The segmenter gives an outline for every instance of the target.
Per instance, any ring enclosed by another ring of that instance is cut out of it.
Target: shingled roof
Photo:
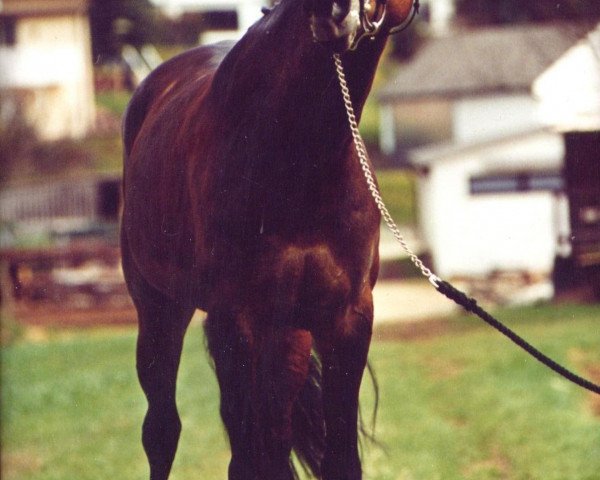
[[[499,92],[529,91],[532,83],[539,75],[589,31],[591,27],[573,24],[527,25],[486,28],[464,31],[451,36],[431,40],[416,55],[410,63],[400,68],[398,73],[378,94],[380,101],[386,101],[424,97],[457,97]]]

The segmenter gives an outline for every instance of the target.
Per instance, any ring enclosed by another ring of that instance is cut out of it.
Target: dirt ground
[[[413,323],[418,321],[446,317],[456,312],[457,308],[447,299],[438,293],[427,281],[419,280],[384,280],[377,283],[374,293],[375,315],[375,325],[400,322],[405,323]],[[28,325],[79,326],[114,325],[135,324],[136,320],[135,310],[132,305],[124,305],[122,301],[118,307],[108,305],[82,309],[72,308],[66,309],[59,305],[49,303],[31,304],[20,302],[14,305],[14,316],[23,323]]]
[[[376,326],[392,322],[403,322],[408,323],[445,317],[452,315],[458,311],[458,307],[441,294],[426,280],[416,279],[418,280],[384,280],[377,283],[374,291],[375,321]]]

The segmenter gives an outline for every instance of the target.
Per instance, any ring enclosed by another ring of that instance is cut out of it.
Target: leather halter
[[[349,50],[355,50],[362,39],[367,38],[373,38],[380,32],[385,20],[387,13],[387,0],[360,0],[360,22],[362,31],[355,39]],[[420,5],[419,0],[413,0],[411,9],[411,13],[404,22],[391,28],[388,32],[389,35],[399,33],[407,28],[412,22],[419,11]],[[375,1],[374,14],[370,16],[366,8],[370,1]]]

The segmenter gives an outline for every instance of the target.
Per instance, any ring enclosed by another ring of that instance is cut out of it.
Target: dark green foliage
[[[96,63],[116,58],[120,53],[120,49],[123,44],[129,44],[140,47],[148,43],[155,43],[161,39],[162,31],[159,12],[148,0],[92,0],[90,10],[90,20],[91,24],[93,56]]]
[[[49,142],[40,140],[32,127],[23,119],[22,115],[17,114],[6,122],[0,122],[0,185],[16,180],[32,179],[67,173],[72,173],[91,168],[93,163],[93,158],[90,152],[75,141],[68,139]]]

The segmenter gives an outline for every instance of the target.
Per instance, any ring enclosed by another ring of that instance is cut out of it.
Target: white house
[[[20,108],[27,119],[37,130],[42,138],[53,139],[64,137],[82,137],[92,128],[95,120],[95,110],[90,32],[87,12],[88,0],[3,0],[0,5],[0,119],[7,120]]]
[[[391,154],[407,139],[423,144],[410,152],[411,161],[418,172],[418,196],[419,220],[425,242],[431,252],[435,271],[443,277],[484,277],[498,271],[524,272],[537,278],[550,277],[560,240],[568,237],[569,219],[561,173],[565,151],[563,137],[540,122],[535,99],[531,96],[531,85],[536,78],[586,33],[582,28],[570,25],[524,26],[472,30],[434,39],[421,50],[409,64],[399,69],[398,73],[379,94],[382,110],[382,149]]]
[[[228,14],[231,19],[231,24],[224,30],[210,30],[202,35],[201,43],[210,43],[221,40],[230,39],[237,39],[241,37],[254,22],[260,18],[261,14],[261,8],[270,4],[269,0],[152,0],[152,2],[168,14],[172,16],[177,16],[187,12],[198,12],[208,14]]]

